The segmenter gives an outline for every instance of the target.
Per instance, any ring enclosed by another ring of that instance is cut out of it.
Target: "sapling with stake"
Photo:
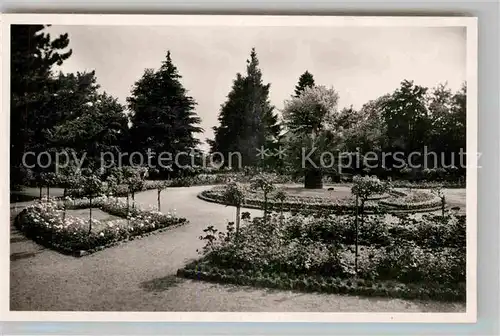
[[[358,238],[359,232],[358,217],[359,211],[361,214],[361,224],[365,223],[364,222],[364,214],[365,204],[368,199],[372,196],[377,194],[381,194],[387,191],[390,185],[381,181],[375,176],[372,177],[368,176],[355,176],[353,180],[353,187],[351,188],[351,192],[356,198],[356,206],[355,229],[355,272],[358,273]],[[359,200],[361,204],[359,207]]]
[[[240,223],[241,215],[240,217],[241,207],[245,200],[245,188],[240,184],[231,180],[225,187],[223,195],[224,201],[229,205],[235,206],[236,210],[236,216],[235,220],[236,232],[235,231],[236,240],[238,240],[240,227]]]

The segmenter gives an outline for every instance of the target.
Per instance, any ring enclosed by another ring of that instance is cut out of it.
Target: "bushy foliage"
[[[277,179],[277,175],[276,174],[266,173],[261,173],[256,175],[252,178],[250,183],[250,187],[255,190],[260,190],[266,195],[274,191],[275,189],[275,184]]]
[[[238,246],[230,234],[219,232],[211,235],[210,243],[204,248],[205,259],[217,267],[240,269],[251,269],[255,271],[279,274],[283,272],[296,275],[304,274],[342,277],[347,278],[354,275],[352,246],[355,234],[352,216],[333,216],[324,220],[310,217],[296,216],[287,217],[284,221],[274,214],[266,222],[261,218],[255,218],[242,228]],[[390,280],[419,283],[429,282],[454,284],[464,281],[465,263],[465,218],[450,215],[445,221],[439,216],[429,216],[420,221],[403,217],[398,224],[386,224],[381,216],[369,216],[360,232],[361,249],[358,276],[368,279]]]
[[[389,187],[387,183],[382,181],[376,176],[355,176],[353,179],[353,185],[351,189],[351,194],[358,196],[362,201],[367,200],[371,196],[377,194],[381,194],[388,191]]]
[[[231,181],[224,187],[223,198],[224,200],[227,204],[239,207],[244,203],[246,194],[246,188],[241,184],[237,182],[233,181]]]

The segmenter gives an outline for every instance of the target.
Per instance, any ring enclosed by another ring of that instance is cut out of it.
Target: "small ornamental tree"
[[[116,194],[118,190],[119,183],[117,178],[115,175],[111,174],[106,178],[106,190],[107,196],[112,196]]]
[[[37,171],[33,173],[36,185],[39,189],[39,198],[41,202],[43,195],[43,188],[45,184],[45,172]]]
[[[56,173],[52,172],[47,172],[43,174],[44,180],[44,182],[46,187],[47,193],[47,199],[49,199],[50,195],[50,187],[55,186],[57,183],[57,177]]]
[[[120,187],[123,183],[124,185],[124,180],[123,169],[114,167],[108,171],[108,175],[106,179],[107,188],[107,192],[108,196],[113,196],[111,195],[119,196]]]
[[[157,202],[158,212],[161,212],[161,192],[168,187],[168,182],[164,181],[157,181],[155,185],[157,190]]]
[[[57,176],[57,184],[63,188],[63,221],[65,221],[66,213],[66,201],[67,193],[68,189],[74,188],[76,186],[81,184],[82,178],[80,170],[76,167],[72,166],[67,166],[59,169]]]
[[[223,197],[224,201],[229,205],[235,206],[236,210],[236,218],[235,222],[236,228],[236,239],[238,239],[239,232],[240,226],[240,215],[241,207],[245,200],[245,196],[246,192],[244,186],[237,182],[231,181],[226,185],[224,190]]]
[[[82,179],[83,185],[84,194],[89,198],[89,235],[92,230],[92,202],[93,198],[101,195],[104,191],[104,185],[99,176],[96,172],[89,171],[87,175]]]
[[[441,204],[441,206],[442,218],[446,217],[445,216],[446,204],[446,196],[443,191],[442,188],[436,188],[431,191],[436,195],[436,196],[440,198]]]
[[[250,187],[254,190],[260,190],[263,192],[264,202],[264,221],[267,217],[267,212],[268,200],[269,194],[275,190],[274,182],[276,181],[276,175],[268,173],[260,173],[252,178]]]
[[[279,189],[274,196],[274,197],[280,204],[280,221],[282,221],[283,217],[283,204],[287,197],[286,193],[283,189]]]
[[[351,189],[351,193],[356,196],[356,206],[355,229],[355,269],[357,273],[358,266],[357,268],[358,260],[358,234],[359,236],[358,214],[359,210],[358,205],[358,198],[361,202],[360,210],[361,214],[361,224],[364,220],[364,210],[365,202],[372,196],[377,194],[381,194],[387,191],[389,187],[388,183],[381,182],[376,176],[356,176],[352,179],[354,184]]]
[[[134,208],[135,193],[143,190],[145,183],[145,179],[147,175],[147,169],[142,167],[136,168],[138,167],[124,167],[123,171],[123,175],[124,183],[128,186],[127,201],[127,215],[129,208],[129,193],[132,198],[133,206]]]

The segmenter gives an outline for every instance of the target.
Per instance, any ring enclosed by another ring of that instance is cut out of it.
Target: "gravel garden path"
[[[185,188],[171,188],[162,192],[162,211],[172,210],[191,221],[188,225],[129,242],[80,258],[66,256],[36,244],[22,235],[11,225],[10,250],[10,310],[71,311],[270,311],[393,312],[440,312],[465,311],[464,304],[410,301],[324,294],[300,293],[220,285],[175,278],[176,270],[198,256],[196,250],[204,245],[198,238],[209,224],[224,230],[227,221],[234,219],[234,208],[202,201],[195,196],[209,186]],[[136,201],[144,206],[156,206],[156,190],[141,192],[136,197]],[[29,203],[10,204],[12,216]],[[255,216],[259,210],[248,210]]]

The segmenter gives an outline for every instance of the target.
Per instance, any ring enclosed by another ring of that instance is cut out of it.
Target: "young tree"
[[[128,194],[130,194],[132,199],[132,207],[135,208],[135,193],[144,190],[145,180],[147,176],[147,169],[143,167],[124,167],[123,174],[125,184],[128,186],[127,203],[127,215],[129,208],[129,198]]]
[[[50,187],[55,186],[57,183],[57,175],[53,172],[46,172],[43,174],[44,182],[46,187],[47,195],[47,199],[51,198],[50,197]]]
[[[275,186],[274,184],[276,180],[276,175],[267,173],[261,173],[252,178],[250,186],[253,190],[259,190],[263,192],[264,202],[264,221],[268,220],[267,219],[268,209],[268,200],[269,194],[275,190]]]
[[[446,209],[446,196],[442,189],[442,188],[439,187],[432,190],[433,195],[434,194],[438,197],[439,197],[441,204],[441,213],[443,219],[445,217]]]
[[[377,194],[381,194],[387,191],[388,187],[388,184],[381,181],[375,176],[355,176],[353,180],[353,185],[351,189],[351,193],[356,196],[356,207],[355,230],[355,269],[357,273],[358,266],[357,268],[358,260],[358,237],[359,233],[358,218],[358,198],[361,202],[360,210],[361,214],[361,223],[364,224],[364,209],[366,201],[372,196]]]
[[[287,198],[287,194],[286,193],[283,189],[279,189],[274,196],[276,200],[278,200],[280,203],[280,222],[282,222],[283,218],[284,202],[285,202]]]
[[[146,156],[148,149],[155,153],[168,152],[174,156],[181,152],[188,152],[199,144],[199,140],[194,135],[203,131],[198,125],[201,121],[195,111],[196,101],[188,95],[180,80],[182,78],[172,60],[169,50],[159,70],[146,69],[142,77],[134,85],[131,96],[127,98],[128,106],[131,112],[130,147]],[[161,167],[157,157],[152,159],[152,163],[157,167]],[[173,169],[178,172],[179,167],[174,164]]]
[[[247,71],[245,76],[238,73],[226,101],[221,107],[218,119],[220,125],[214,128],[215,140],[208,140],[212,152],[222,153],[224,157],[224,164],[228,165],[230,153],[240,153],[242,166],[255,166],[266,163],[260,161],[257,155],[259,150],[263,148],[271,149],[275,145],[279,131],[279,127],[274,109],[269,100],[269,94],[270,84],[264,84],[256,52],[252,49],[249,60],[247,60]]]
[[[74,188],[82,183],[82,178],[80,170],[76,166],[72,165],[67,165],[67,166],[59,168],[57,175],[57,184],[63,188],[63,222],[65,221],[66,213],[66,202],[67,192],[69,188]]]
[[[230,181],[225,187],[224,191],[223,198],[226,203],[230,205],[235,206],[236,210],[236,216],[235,220],[236,230],[236,241],[238,241],[240,228],[240,221],[241,217],[240,213],[241,211],[241,207],[245,200],[246,191],[243,185],[233,181]]]
[[[16,24],[11,26],[11,57],[10,61],[11,67],[11,112],[11,148],[10,153],[11,175],[11,186],[23,183],[25,171],[22,166],[22,159],[25,152],[38,143],[34,133],[38,130],[43,130],[43,120],[52,116],[45,113],[50,112],[45,107],[57,90],[51,77],[51,73],[53,65],[60,65],[71,56],[72,51],[66,49],[69,44],[68,34],[64,34],[54,39],[44,31],[45,25],[28,25]]]
[[[295,96],[297,99],[300,95],[306,88],[315,86],[315,82],[312,74],[310,73],[306,70],[299,78],[298,84],[295,87]]]
[[[82,180],[84,193],[89,199],[89,229],[88,234],[90,234],[92,230],[92,202],[93,198],[101,195],[104,191],[103,184],[97,171],[88,170]]]

